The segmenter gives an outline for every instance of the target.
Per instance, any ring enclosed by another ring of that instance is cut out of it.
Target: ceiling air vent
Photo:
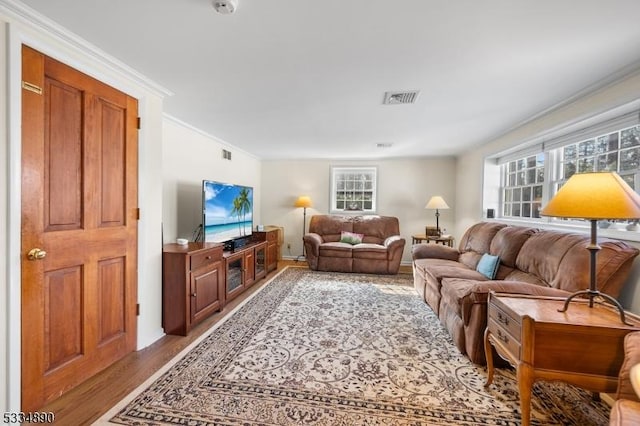
[[[404,104],[408,104],[415,103],[419,93],[420,93],[418,89],[413,91],[393,92],[386,92],[384,99],[383,104],[388,105]]]

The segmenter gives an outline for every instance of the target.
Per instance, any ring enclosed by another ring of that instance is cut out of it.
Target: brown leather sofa
[[[610,422],[610,426],[623,426],[640,425],[640,400],[637,395],[630,380],[630,374],[631,368],[635,365],[640,364],[640,332],[633,332],[625,335],[624,346],[624,361],[619,373],[618,380],[618,386],[616,394],[616,400],[611,411]]]
[[[399,268],[406,240],[399,235],[399,220],[395,217],[370,215],[360,216],[324,215],[313,215],[310,221],[309,230],[303,238],[306,258],[310,269],[324,271],[369,273],[380,274],[396,274]],[[363,235],[362,243],[356,244],[340,242],[342,232],[349,232]]]
[[[590,239],[588,235],[573,234],[556,231],[514,226],[493,222],[481,222],[470,227],[461,239],[458,249],[432,244],[417,244],[412,247],[414,285],[419,294],[434,311],[450,334],[457,347],[475,363],[486,364],[483,343],[483,335],[487,322],[487,297],[489,292],[512,293],[565,297],[571,293],[589,288],[589,253],[586,248]],[[602,247],[597,256],[597,277],[598,289],[614,297],[618,296],[639,250],[619,241],[601,239],[598,244]],[[484,253],[499,256],[499,266],[495,279],[490,280],[475,269]]]

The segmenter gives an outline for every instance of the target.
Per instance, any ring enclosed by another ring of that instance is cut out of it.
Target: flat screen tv
[[[204,180],[202,187],[204,242],[224,242],[252,234],[253,220],[253,188],[249,187],[207,180]]]

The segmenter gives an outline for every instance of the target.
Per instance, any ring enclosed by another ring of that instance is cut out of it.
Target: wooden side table
[[[418,244],[425,240],[428,244],[432,241],[437,244],[439,243],[444,245],[448,245],[449,247],[453,247],[454,242],[454,238],[451,236],[444,237],[432,236],[427,236],[424,234],[419,234],[415,235],[412,235],[412,244]]]
[[[558,312],[563,306],[565,298],[541,297],[490,293],[488,303],[488,324],[485,331],[484,340],[488,376],[485,386],[490,385],[493,379],[494,370],[491,346],[495,348],[498,354],[516,368],[523,426],[530,425],[530,406],[532,385],[537,380],[560,380],[596,392],[612,393],[616,391],[619,371],[624,358],[623,341],[626,334],[640,328],[640,317],[626,312],[627,320],[632,326],[623,324],[620,320],[619,311],[610,306],[597,303],[593,308],[589,308],[587,300],[573,299],[566,312]]]

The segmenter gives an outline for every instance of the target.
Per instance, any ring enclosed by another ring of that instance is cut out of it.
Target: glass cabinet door
[[[235,290],[240,288],[243,284],[243,257],[241,255],[227,261],[227,275],[226,279],[227,285],[227,294],[231,293]]]
[[[256,278],[262,276],[266,274],[266,245],[262,245],[258,248],[256,248],[255,253],[256,264],[255,269],[255,274]]]

